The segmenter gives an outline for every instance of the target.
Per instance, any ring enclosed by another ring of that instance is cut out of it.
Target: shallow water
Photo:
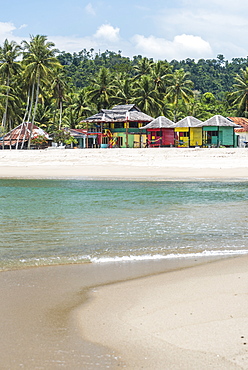
[[[0,179],[0,268],[4,270],[23,267],[40,265],[153,259],[161,259],[186,256],[213,256],[242,254],[248,252],[247,231],[248,182],[192,182],[105,181],[69,180],[19,180]]]

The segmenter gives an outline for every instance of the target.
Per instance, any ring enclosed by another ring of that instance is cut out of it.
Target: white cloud
[[[117,42],[120,40],[120,36],[119,35],[120,30],[119,28],[115,28],[112,26],[108,24],[104,24],[100,26],[97,31],[94,35],[94,38],[99,39],[113,43]]]
[[[84,37],[82,38],[75,36],[61,37],[63,36],[49,36],[48,39],[53,42],[55,43],[56,48],[62,51],[70,52],[71,53],[78,52],[84,49],[90,50],[91,48],[96,49],[98,49],[98,44],[90,37]]]
[[[85,8],[86,12],[91,15],[94,16],[96,15],[96,12],[91,3],[88,3],[86,7]]]
[[[135,35],[132,39],[134,46],[138,53],[156,59],[168,59],[166,60],[176,59],[195,58],[197,57],[202,58],[206,58],[211,56],[212,52],[211,47],[208,42],[204,41],[201,37],[197,36],[182,34],[174,37],[173,41],[170,41],[163,38],[157,38],[153,36],[146,37],[142,35]]]
[[[9,22],[0,22],[0,36],[1,38],[4,37],[6,38],[7,35],[11,35],[12,33],[16,28],[13,23]]]
[[[27,26],[27,24],[23,24],[18,28],[21,29],[28,27]]]
[[[119,33],[119,28],[115,28],[110,25],[106,24],[99,27],[94,35],[84,37],[72,36],[65,37],[59,36],[48,36],[55,44],[57,48],[61,51],[67,51],[71,53],[80,51],[84,49],[90,50],[92,48],[98,51],[99,49],[103,51],[107,49],[111,49],[111,50],[115,51],[111,46],[120,40]]]
[[[246,39],[246,35],[248,27],[248,19],[246,16],[248,9],[248,3],[241,0],[232,1],[228,0],[199,0],[196,5],[194,0],[184,0],[180,8],[161,9],[160,13],[153,17],[153,21],[157,28],[156,32],[166,38],[171,39],[177,35],[183,34],[190,35],[197,35],[207,42],[211,45],[213,59],[218,54],[222,54],[229,59],[238,56],[246,56],[247,50],[245,52]],[[206,56],[202,55],[203,59]],[[242,5],[240,8],[238,5]]]
[[[13,23],[11,22],[0,22],[0,41],[1,45],[7,38],[10,41],[15,41],[20,44],[23,39],[19,37],[14,35],[14,31],[17,30],[17,29]]]

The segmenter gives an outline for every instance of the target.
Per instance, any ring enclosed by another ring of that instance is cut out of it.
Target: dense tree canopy
[[[23,41],[19,46],[13,41],[6,40],[0,48],[0,98],[1,132],[5,132],[23,122],[29,122],[36,124],[50,132],[60,131],[62,127],[80,127],[80,121],[104,108],[110,108],[116,104],[127,104],[134,103],[144,112],[155,118],[160,115],[164,115],[173,120],[178,120],[188,115],[204,120],[216,114],[220,114],[224,116],[248,116],[248,58],[235,58],[228,62],[221,53],[215,59],[203,60],[188,59],[180,61],[155,61],[139,55],[132,58],[122,56],[120,51],[116,53],[108,50],[102,53],[84,49],[78,53],[59,52],[53,43],[49,42],[45,35],[31,36],[30,41]]]

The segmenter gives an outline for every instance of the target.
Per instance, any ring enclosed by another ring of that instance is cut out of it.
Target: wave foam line
[[[118,257],[120,256],[110,257],[95,257],[91,258],[91,262],[96,263],[122,262],[142,261],[149,260],[160,260],[164,259],[185,258],[195,258],[206,257],[235,256],[248,254],[248,250],[226,250],[210,251],[204,250],[206,251],[196,253],[180,254],[174,254],[174,253],[166,255],[162,255],[158,254],[154,255],[136,255],[126,256]]]

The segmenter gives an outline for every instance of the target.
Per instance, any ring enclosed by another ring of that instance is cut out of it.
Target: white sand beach
[[[154,180],[187,179],[248,179],[248,148],[147,148],[145,149],[56,149],[22,151],[16,150],[0,150],[0,177],[15,178],[77,178],[146,179]]]

